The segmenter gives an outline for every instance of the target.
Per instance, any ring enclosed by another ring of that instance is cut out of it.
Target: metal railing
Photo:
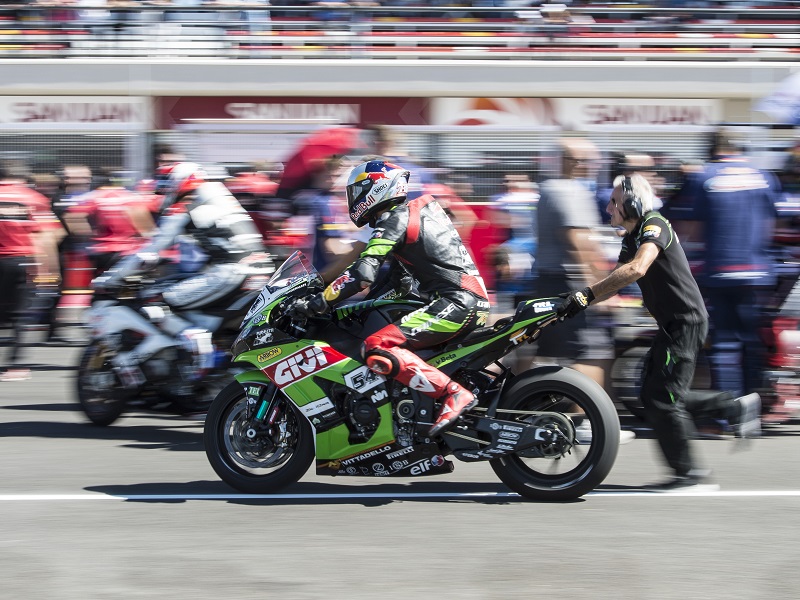
[[[271,6],[263,4],[203,5],[185,8],[137,3],[118,3],[102,8],[36,4],[0,6],[0,58],[93,58],[172,57],[230,59],[336,58],[499,59],[623,60],[632,58],[652,60],[681,58],[718,61],[739,60],[797,61],[800,56],[800,10],[791,8],[696,8],[578,7],[561,10],[562,5],[548,5],[532,8],[349,6]]]

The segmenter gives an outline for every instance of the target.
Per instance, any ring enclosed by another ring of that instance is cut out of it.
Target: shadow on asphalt
[[[150,424],[146,425],[124,424],[117,426],[101,427],[86,423],[60,423],[31,421],[0,423],[0,439],[25,437],[51,439],[96,439],[122,442],[122,447],[141,449],[158,449],[176,451],[203,451],[202,427],[199,423],[174,419],[165,422],[163,426]],[[53,410],[63,410],[67,408],[62,405],[53,405]],[[25,410],[32,410],[28,405]]]
[[[242,494],[222,482],[210,481],[196,481],[183,484],[170,483],[147,483],[128,485],[112,485],[85,487],[87,491],[123,497],[129,502],[160,503],[182,503],[190,500],[213,501],[248,506],[360,505],[367,507],[383,506],[397,502],[488,504],[497,505],[514,505],[537,502],[522,497],[506,495],[512,492],[501,483],[411,481],[406,483],[357,484],[351,485],[335,483],[300,482],[282,489],[275,498],[255,497],[251,499],[238,497]],[[442,497],[417,497],[413,494],[442,494]],[[207,495],[222,496],[217,498],[195,498],[190,496],[203,496]],[[584,502],[583,498],[560,504]],[[154,498],[129,498],[132,496],[154,496]],[[285,498],[280,495],[292,495],[296,497]]]

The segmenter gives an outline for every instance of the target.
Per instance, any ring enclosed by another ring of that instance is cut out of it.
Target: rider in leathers
[[[367,246],[356,261],[352,264],[322,292],[304,300],[308,314],[327,312],[330,303],[346,299],[372,285],[383,262],[392,255],[416,279],[421,295],[431,300],[428,304],[368,337],[362,345],[367,366],[376,373],[393,378],[405,385],[441,402],[441,410],[430,431],[434,435],[453,425],[464,412],[473,406],[476,400],[473,394],[416,355],[412,351],[441,344],[486,323],[490,306],[484,283],[451,220],[433,196],[425,195],[407,202],[409,171],[388,162],[373,160],[357,166],[348,178],[347,193],[350,218],[358,228],[368,223],[375,229]]]
[[[161,296],[171,309],[186,310],[202,309],[216,303],[238,290],[248,274],[248,263],[253,260],[252,254],[264,251],[262,236],[249,215],[222,183],[206,181],[204,171],[196,163],[178,163],[162,168],[166,183],[165,196],[156,234],[140,251],[125,258],[105,274],[94,281],[98,289],[113,289],[122,285],[125,279],[152,269],[160,262],[160,252],[180,243],[183,255],[188,247],[205,264],[192,268],[193,274],[165,287]],[[187,328],[196,331],[192,324],[173,315],[172,319],[177,322],[176,335]],[[208,355],[210,342],[199,344],[205,349],[202,354]],[[210,341],[210,332],[206,336]]]

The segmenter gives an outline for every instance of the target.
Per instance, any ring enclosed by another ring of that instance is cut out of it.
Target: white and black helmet
[[[351,171],[346,188],[350,220],[357,226],[361,227],[370,222],[380,213],[387,209],[404,201],[408,194],[408,183],[410,176],[410,172],[394,164],[380,160],[372,160],[359,165]]]

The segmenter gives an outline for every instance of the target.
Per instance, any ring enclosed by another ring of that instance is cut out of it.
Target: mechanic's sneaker
[[[735,399],[734,402],[738,404],[738,419],[734,427],[734,433],[736,437],[745,438],[757,437],[761,435],[761,399],[758,393],[752,393]]]
[[[691,471],[686,475],[681,476],[677,475],[663,483],[645,486],[643,489],[656,493],[697,493],[715,491],[719,490],[719,485],[710,482],[711,471],[695,469]]]
[[[459,390],[449,395],[443,400],[440,412],[434,424],[429,431],[429,436],[435,436],[456,422],[459,417],[465,412],[475,406],[477,399],[474,395],[461,387]]]
[[[583,420],[580,425],[576,427],[576,440],[581,444],[591,444],[593,438],[591,424],[588,420]],[[636,434],[632,431],[626,430],[620,430],[619,443],[621,445],[626,444],[632,441],[636,438]]]
[[[18,368],[14,369],[8,369],[0,371],[0,381],[6,382],[15,381],[22,381],[27,380],[31,378],[31,373],[29,369],[25,368]]]

